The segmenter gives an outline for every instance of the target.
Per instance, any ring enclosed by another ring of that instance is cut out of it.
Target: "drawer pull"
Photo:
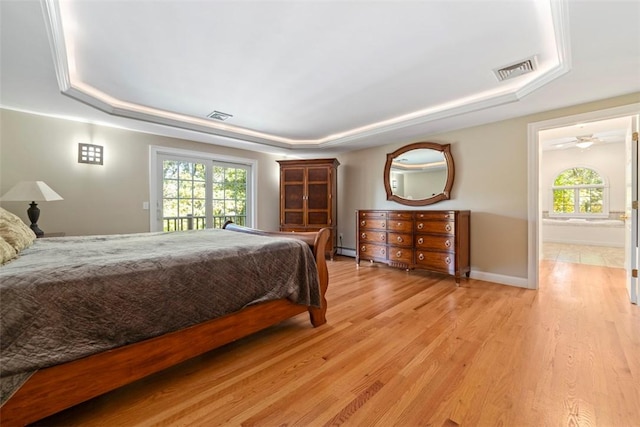
[[[446,224],[445,226],[445,230],[448,232],[449,232],[453,229],[452,228],[451,224]]]
[[[360,224],[362,225],[360,226],[365,226],[366,225],[366,221],[364,220],[362,220]]]
[[[420,231],[421,230],[424,228],[424,223],[418,223],[417,227]]]
[[[386,223],[384,222],[381,223],[381,228],[385,228],[386,227]]]
[[[418,258],[421,261],[423,261],[425,258],[423,253],[419,253]]]
[[[450,248],[451,246],[451,242],[450,240],[446,240],[444,244],[446,246],[444,247]]]
[[[366,246],[364,245],[362,246],[361,247],[361,252],[366,252]]]
[[[445,261],[447,264],[451,264],[451,258],[447,256],[446,258],[445,256]]]
[[[417,243],[419,244],[423,244],[424,242],[424,241],[423,237],[419,237],[421,238],[418,238]]]
[[[397,224],[398,227],[401,227],[402,225],[401,221],[400,223],[399,221]]]
[[[381,249],[380,253],[383,255],[386,253],[385,249]]]
[[[399,258],[402,256],[402,251],[398,251],[396,254],[396,257]]]
[[[361,238],[366,239],[367,237],[366,233],[364,231],[361,235]]]
[[[401,243],[403,242],[403,238],[400,236],[398,236],[397,239],[398,242]]]
[[[386,236],[385,234],[381,234],[380,236],[380,240],[384,242],[386,240]]]

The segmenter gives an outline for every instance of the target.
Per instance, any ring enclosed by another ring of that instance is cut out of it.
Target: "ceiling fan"
[[[557,139],[555,144],[551,144],[551,147],[558,148],[564,147],[568,148],[574,146],[578,148],[585,149],[591,147],[594,143],[598,143],[612,142],[612,140],[617,138],[614,136],[608,137],[600,135],[601,136],[596,136],[593,134],[588,135],[582,135],[574,137],[565,138]]]
[[[593,136],[594,135],[586,135],[584,136],[577,136],[575,140],[572,142],[574,143],[576,147],[583,149],[587,148],[594,144],[596,142],[604,142],[598,138]]]

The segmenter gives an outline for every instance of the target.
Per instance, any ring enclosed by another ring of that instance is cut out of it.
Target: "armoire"
[[[339,163],[336,158],[325,159],[283,160],[277,161],[280,165],[280,231],[298,232],[315,231],[325,227],[331,231],[326,254],[332,259],[336,252],[337,246],[337,170]]]

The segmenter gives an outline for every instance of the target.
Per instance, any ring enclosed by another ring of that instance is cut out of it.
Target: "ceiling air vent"
[[[222,112],[216,110],[206,116],[209,118],[217,120],[224,121],[233,116],[230,114]]]
[[[494,73],[499,81],[503,81],[509,79],[531,72],[536,70],[536,62],[535,57],[531,57],[520,62],[503,67],[499,69],[494,69]]]

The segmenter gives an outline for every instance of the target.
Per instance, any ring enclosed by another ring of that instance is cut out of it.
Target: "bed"
[[[171,233],[144,233],[131,235],[68,237],[41,239],[21,251],[20,255],[0,268],[2,371],[0,375],[4,402],[0,408],[0,420],[3,426],[24,425],[42,418],[305,312],[309,312],[312,325],[316,327],[325,323],[328,274],[324,253],[329,234],[328,229],[307,233],[267,232],[226,223],[223,230],[205,230]],[[242,294],[242,300],[226,303],[226,294]]]

